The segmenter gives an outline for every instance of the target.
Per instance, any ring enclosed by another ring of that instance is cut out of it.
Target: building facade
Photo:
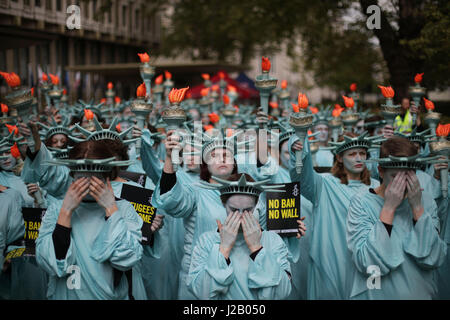
[[[86,99],[103,97],[106,81],[115,80],[117,94],[134,90],[134,85],[129,84],[126,78],[114,79],[106,79],[100,74],[78,72],[69,67],[84,65],[109,65],[138,62],[137,53],[151,50],[159,46],[161,34],[161,17],[157,14],[151,16],[145,12],[150,1],[140,0],[0,0],[0,70],[10,72],[14,71],[21,77],[22,83],[31,86],[37,86],[43,72],[59,75],[62,84],[67,90],[71,101],[81,98]],[[3,96],[7,88],[3,80],[0,91]]]

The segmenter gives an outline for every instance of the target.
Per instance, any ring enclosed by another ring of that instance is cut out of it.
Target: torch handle
[[[34,198],[38,206],[38,207],[42,207],[44,204],[44,202],[42,194],[40,190],[39,190],[37,191],[33,194],[33,196]]]
[[[299,174],[301,174],[303,166],[303,160],[302,158],[303,150],[298,151],[298,150],[295,152],[296,156],[296,172]],[[306,131],[303,131],[303,130],[299,132],[298,131],[297,135],[299,138],[299,139],[303,144],[304,146],[305,135],[306,137]]]
[[[148,98],[150,101],[151,103],[151,79],[144,79],[144,83],[146,88],[146,91]]]
[[[136,142],[135,146],[136,148],[136,154],[138,158],[140,155],[141,146],[142,144],[141,139],[138,139]],[[140,129],[143,130],[145,125],[145,120],[141,117],[137,117],[137,124]]]
[[[260,92],[260,103],[264,113],[267,114],[268,114],[269,96],[269,94],[268,93]]]
[[[178,169],[178,167],[180,164],[179,150],[176,148],[175,147],[172,151],[171,157],[172,163],[172,167],[174,172],[176,172]]]
[[[442,195],[444,199],[447,199],[448,197],[448,173],[449,171],[448,166],[446,169],[442,169],[440,170],[441,184]]]
[[[339,129],[333,129],[332,132],[332,136],[333,142],[337,142],[338,141],[339,133]]]
[[[49,108],[51,105],[51,101],[49,96],[46,92],[44,95],[45,96],[46,104]]]

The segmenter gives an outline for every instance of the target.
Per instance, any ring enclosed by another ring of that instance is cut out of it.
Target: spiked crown
[[[380,136],[368,136],[368,132],[364,131],[362,134],[354,138],[344,135],[344,140],[340,142],[334,142],[330,141],[329,144],[333,146],[327,149],[331,150],[335,154],[339,154],[347,150],[355,148],[362,148],[369,149],[375,147],[379,147],[378,143],[382,142],[384,139]]]
[[[245,175],[243,173],[238,181],[232,181],[221,179],[217,177],[213,176],[212,177],[218,184],[212,184],[205,181],[199,181],[198,183],[201,187],[212,190],[218,190],[221,195],[234,194],[243,194],[258,197],[261,193],[265,191],[274,192],[284,192],[283,190],[277,189],[285,186],[281,185],[271,186],[266,184],[270,181],[270,179],[254,182],[247,182]]]
[[[366,162],[375,162],[379,163],[380,167],[388,169],[402,169],[423,170],[426,166],[434,161],[438,161],[439,156],[427,157],[422,157],[421,154],[417,154],[409,157],[401,157],[389,156],[385,158],[371,159],[363,161]]]
[[[44,128],[42,129],[40,133],[41,139],[46,140],[54,135],[58,134],[62,134],[67,136],[68,137],[72,136],[75,128],[69,128],[69,119],[65,118],[61,124],[59,126],[58,124],[52,116],[51,119],[51,126],[48,126],[40,122],[37,122],[37,124]]]
[[[120,140],[126,145],[130,144],[138,140],[139,138],[125,140],[126,135],[133,129],[130,127],[126,130],[120,133],[116,131],[116,126],[118,122],[118,117],[114,117],[109,128],[108,129],[104,129],[96,118],[92,118],[95,126],[95,131],[92,132],[84,128],[77,124],[74,126],[87,138],[83,139],[79,138],[70,135],[70,138],[76,142],[80,142],[92,140],[104,140],[102,139]]]
[[[94,172],[98,173],[105,172],[110,172],[115,167],[128,166],[134,163],[134,160],[120,161],[115,160],[115,156],[110,158],[102,159],[57,159],[45,161],[44,163],[50,165],[63,165],[69,167],[71,172],[87,172],[91,173]]]

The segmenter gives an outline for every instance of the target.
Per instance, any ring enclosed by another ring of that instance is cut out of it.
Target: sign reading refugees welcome
[[[156,209],[151,205],[151,201],[153,192],[152,190],[147,189],[126,184],[123,184],[120,198],[129,201],[134,207],[134,208],[143,220],[142,233],[142,244],[147,245],[151,245],[151,239],[152,233],[150,228],[156,213]]]

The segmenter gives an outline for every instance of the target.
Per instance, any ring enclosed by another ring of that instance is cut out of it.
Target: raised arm
[[[288,144],[290,152],[289,171],[292,182],[300,181],[300,193],[314,205],[318,203],[323,182],[323,177],[315,172],[307,138],[305,139],[304,143],[301,143],[296,135],[294,135],[289,138]],[[298,174],[295,167],[296,157],[295,150],[303,150],[302,156],[303,162],[303,167],[300,175]]]

